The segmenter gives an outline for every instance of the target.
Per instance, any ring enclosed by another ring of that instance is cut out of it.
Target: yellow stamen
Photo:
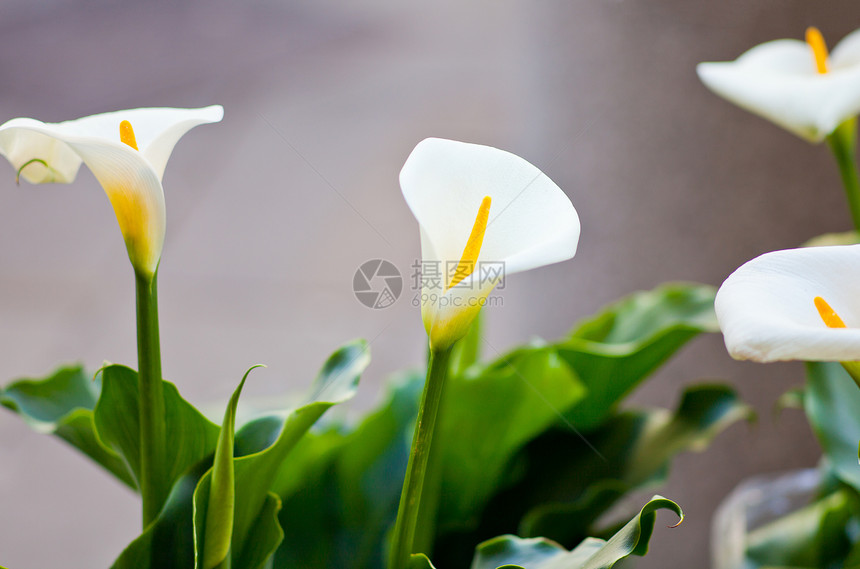
[[[131,123],[127,120],[123,120],[119,125],[120,135],[120,141],[136,150],[139,150]]]
[[[821,297],[815,297],[814,300],[815,307],[816,307],[823,322],[830,328],[847,328],[844,322],[831,306]]]
[[[825,74],[828,70],[827,66],[828,50],[824,39],[820,31],[815,27],[809,27],[806,31],[806,41],[812,50],[814,56],[818,74]]]
[[[491,201],[491,196],[485,196],[481,203],[470,235],[460,260],[456,269],[447,288],[449,289],[455,286],[471,274],[474,270],[475,264],[479,256],[487,226]]]

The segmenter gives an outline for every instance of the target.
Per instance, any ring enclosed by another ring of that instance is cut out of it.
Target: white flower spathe
[[[785,360],[834,361],[842,362],[860,360],[860,245],[813,247],[776,251],[762,255],[744,264],[728,277],[716,294],[716,312],[728,352],[735,358],[766,362]],[[848,328],[828,328],[815,306],[815,297],[822,297],[845,322]]]
[[[711,91],[753,113],[763,117],[813,143],[819,143],[842,123],[860,113],[860,29],[847,36],[835,47],[827,60],[828,72],[818,73],[813,49],[806,42],[792,39],[783,39],[767,42],[752,48],[733,61],[699,63],[697,73],[702,81]]]
[[[418,144],[408,158],[400,174],[400,183],[405,200],[419,223],[422,254],[422,317],[433,348],[444,349],[463,336],[500,277],[573,258],[576,251],[580,230],[579,218],[570,200],[561,189],[536,167],[516,155],[492,147],[429,137]],[[491,201],[479,253],[473,264],[474,271],[449,288],[451,280],[448,270],[464,257],[464,249],[476,224],[476,217],[487,196]],[[425,269],[436,266],[440,278],[433,278]]]
[[[113,207],[128,250],[129,257],[136,271],[151,276],[156,270],[163,246],[166,223],[164,196],[161,181],[167,161],[176,143],[189,130],[197,125],[221,121],[224,108],[215,105],[198,109],[144,108],[104,113],[58,123],[46,123],[28,118],[17,118],[0,125],[0,152],[27,181],[34,184],[51,183],[69,183],[73,181],[82,162],[86,163],[105,191]],[[137,149],[121,141],[120,124],[127,120],[132,126]]]

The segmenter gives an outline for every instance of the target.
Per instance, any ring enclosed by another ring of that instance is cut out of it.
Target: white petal
[[[805,42],[792,39],[780,39],[763,43],[750,49],[740,56],[732,63],[750,70],[757,70],[768,73],[773,73],[808,76],[817,73],[816,63],[810,46]]]
[[[31,183],[72,182],[83,159],[104,189],[113,207],[132,262],[136,270],[152,274],[157,267],[163,245],[166,222],[164,198],[161,182],[165,166],[174,146],[181,136],[196,125],[220,121],[224,110],[218,105],[198,109],[152,108],[126,110],[100,114],[60,123],[47,123],[25,118],[13,119],[0,126],[0,152],[19,170],[24,166],[21,175]],[[119,125],[126,119],[132,124],[138,151],[120,141]]]
[[[814,247],[771,252],[752,260],[735,271],[721,286],[716,298],[716,310],[727,348],[733,357],[765,362],[783,360],[851,361],[860,359],[860,274],[860,244],[850,246]],[[814,304],[815,296],[820,296],[829,303],[848,325],[847,329],[829,329],[821,319]]]
[[[69,183],[74,180],[81,163],[81,158],[67,145],[53,136],[39,132],[45,125],[39,121],[26,118],[17,118],[0,125],[0,152],[27,181],[34,184],[49,183]]]
[[[560,188],[534,166],[516,155],[491,147],[440,139],[430,138],[419,143],[408,158],[400,174],[402,192],[422,230],[423,253],[443,262],[457,262],[461,257],[482,200],[486,195],[492,198],[488,224],[479,260],[506,262],[505,271],[509,274],[568,259],[575,254],[580,228],[579,219],[569,199]]]
[[[116,140],[91,136],[79,136],[80,131],[92,133],[94,129],[69,128],[67,123],[52,124],[26,119],[17,119],[0,127],[0,140],[4,134],[15,140],[25,140],[29,137],[35,137],[41,147],[44,141],[54,141],[54,148],[63,150],[56,154],[64,160],[71,155],[77,156],[77,165],[82,160],[86,163],[102,186],[112,204],[134,268],[153,274],[162,250],[166,221],[164,197],[160,180],[149,161],[139,152],[118,140],[118,124]],[[26,175],[33,166],[27,166],[21,174]],[[49,162],[52,168],[57,169],[56,162]]]
[[[833,66],[828,74],[817,74],[811,50],[806,43],[794,40],[780,40],[760,45],[750,50],[733,62],[702,63],[697,66],[698,75],[705,85],[714,92],[747,110],[763,117],[812,142],[820,142],[840,124],[860,112],[860,65],[843,64],[856,52],[855,39],[847,37],[848,41],[834,60],[844,62]]]
[[[44,123],[30,119],[14,119],[0,126],[0,152],[18,169],[25,162],[34,158],[44,159],[58,174],[52,179],[43,170],[29,166],[22,171],[22,176],[33,183],[73,181],[81,160],[75,158],[72,150],[62,145],[51,146],[50,140],[42,136],[32,135],[33,127],[41,126],[39,130],[44,131],[57,138],[94,139],[119,142],[119,124],[127,119],[132,125],[139,150],[150,163],[157,176],[161,180],[168,159],[176,143],[182,135],[195,126],[202,124],[220,121],[223,116],[223,108],[217,105],[198,109],[162,108],[144,108],[109,112],[58,123]]]
[[[845,36],[833,49],[829,58],[832,70],[860,64],[860,28]]]
[[[147,160],[137,151],[121,143],[85,140],[69,143],[79,154],[102,186],[112,205],[127,247],[130,259],[134,268],[149,275],[154,274],[161,256],[166,228],[166,211],[163,190],[160,179]]]
[[[153,115],[148,116],[146,120],[139,121],[143,129],[139,148],[152,165],[158,177],[162,179],[165,167],[175,145],[183,135],[196,126],[221,121],[223,117],[223,109],[219,104],[199,109],[137,109],[141,111],[153,111]],[[134,119],[128,119],[134,127]],[[153,131],[148,132],[151,125]]]

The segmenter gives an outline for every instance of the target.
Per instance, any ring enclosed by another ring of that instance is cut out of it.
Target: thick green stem
[[[167,497],[168,490],[165,478],[165,454],[166,444],[165,421],[165,409],[162,382],[158,318],[156,277],[136,274],[137,327],[139,381],[140,461],[140,478],[139,483],[142,500],[143,518],[144,528],[156,518]]]
[[[441,401],[451,350],[449,348],[441,351],[431,351],[426,381],[419,410],[395,526],[392,538],[388,569],[406,569],[412,551],[425,475],[428,469],[432,438]]]
[[[828,143],[835,157],[840,170],[841,177],[848,201],[850,211],[855,230],[860,234],[860,179],[858,173],[855,155],[856,143],[856,118],[851,118],[838,126],[827,138]]]

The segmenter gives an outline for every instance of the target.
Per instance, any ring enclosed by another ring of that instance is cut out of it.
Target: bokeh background
[[[517,0],[402,2],[378,0],[129,2],[58,0],[4,0],[0,6],[0,121],[20,115],[55,121],[126,107],[225,105],[224,123],[196,128],[179,143],[165,175],[169,229],[159,277],[164,371],[195,404],[220,409],[248,365],[263,362],[269,369],[253,373],[246,401],[285,398],[305,386],[334,347],[356,336],[369,339],[374,354],[354,409],[372,406],[391,371],[421,363],[425,339],[417,309],[412,307],[409,274],[419,250],[417,227],[399,192],[397,173],[412,147],[425,136],[437,136],[487,144],[513,151],[537,165],[566,191],[582,216],[582,240],[575,260],[510,278],[500,306],[487,313],[488,357],[534,335],[555,338],[608,301],[671,279],[719,284],[736,266],[763,252],[796,245],[817,234],[850,228],[838,176],[828,153],[718,99],[698,82],[694,69],[698,61],[732,59],[754,44],[779,37],[801,37],[807,25],[818,25],[831,44],[860,25],[857,1]],[[13,169],[3,162],[0,173],[0,378],[40,377],[62,362],[82,361],[94,369],[104,360],[135,365],[133,278],[112,209],[88,170],[72,186],[15,186]],[[698,339],[631,398],[638,405],[674,406],[681,386],[697,379],[729,380],[761,414],[757,426],[735,425],[705,453],[680,456],[660,493],[679,501],[689,517],[677,530],[658,529],[642,568],[707,567],[710,517],[722,498],[745,477],[814,465],[820,452],[800,412],[773,413],[777,396],[803,380],[800,364],[760,365],[730,361],[718,335]],[[61,442],[32,432],[6,411],[0,413],[0,563],[14,569],[105,568],[139,532],[138,503],[133,495]],[[384,310],[368,310],[352,296],[352,275],[361,262],[386,258],[402,269],[408,286],[398,303]]]

